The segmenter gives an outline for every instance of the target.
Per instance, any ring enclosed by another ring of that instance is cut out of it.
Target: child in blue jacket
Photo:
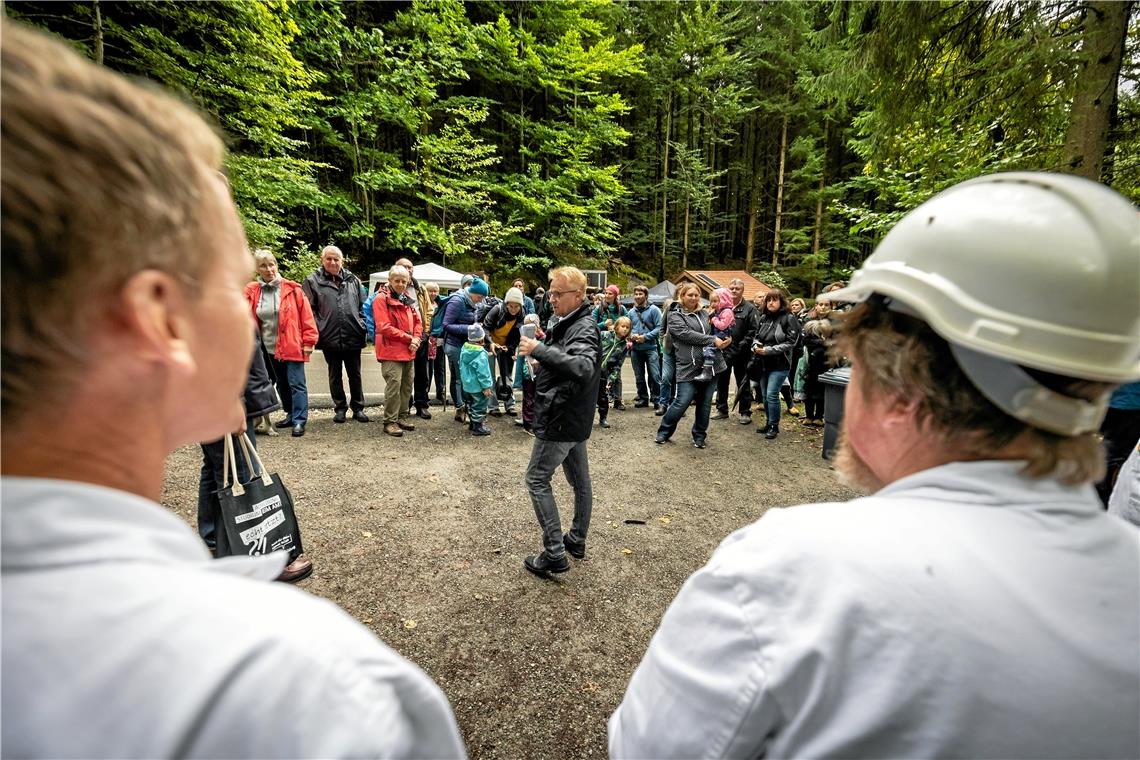
[[[485,348],[485,332],[481,324],[475,322],[467,328],[467,341],[462,347],[460,355],[460,376],[468,419],[469,429],[474,436],[486,436],[492,432],[484,423],[492,390],[493,382]]]

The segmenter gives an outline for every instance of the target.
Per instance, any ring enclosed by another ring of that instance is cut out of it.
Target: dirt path
[[[711,422],[708,448],[702,452],[688,445],[691,411],[681,423],[673,443],[658,447],[651,439],[657,420],[648,409],[611,413],[611,430],[595,429],[588,446],[595,501],[587,558],[554,582],[537,579],[522,568],[522,557],[541,548],[540,535],[522,480],[533,440],[507,418],[491,419],[492,437],[472,440],[450,416],[440,413],[401,440],[382,435],[378,409],[369,409],[373,423],[334,425],[330,412],[313,412],[305,438],[260,438],[259,448],[271,471],[280,472],[295,497],[306,548],[317,569],[300,587],[334,601],[436,680],[450,699],[472,758],[601,758],[606,756],[606,724],[664,611],[687,576],[703,564],[720,541],[732,531],[759,518],[768,508],[850,497],[820,456],[821,434],[786,418],[780,439],[769,441],[731,420]],[[194,523],[200,452],[192,446],[170,456],[163,502],[189,522]],[[570,491],[559,473],[554,491],[567,526],[573,509]]]

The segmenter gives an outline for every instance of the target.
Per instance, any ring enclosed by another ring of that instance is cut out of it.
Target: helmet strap
[[[1009,415],[1036,428],[1069,437],[1098,430],[1105,416],[1110,393],[1094,401],[1089,401],[1060,394],[1042,385],[1017,364],[949,342],[953,355],[962,370],[976,388],[989,400]]]

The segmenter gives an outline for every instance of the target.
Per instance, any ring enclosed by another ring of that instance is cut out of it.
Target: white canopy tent
[[[462,274],[434,263],[424,263],[414,267],[413,275],[417,281],[423,284],[430,282],[438,283],[442,291],[451,291],[458,290],[461,286]],[[368,293],[374,292],[379,285],[388,282],[388,271],[372,273],[369,280]]]

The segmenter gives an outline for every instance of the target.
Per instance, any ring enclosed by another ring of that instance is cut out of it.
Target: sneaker
[[[524,559],[524,567],[529,571],[541,577],[547,578],[554,573],[560,573],[568,571],[570,567],[569,561],[565,555],[558,558],[551,558],[544,550],[542,553],[528,556]]]
[[[711,420],[724,420],[729,418],[729,415],[727,411],[722,411],[718,410],[716,414],[712,415]]]
[[[750,415],[740,414],[738,420],[739,424],[744,425],[748,425],[752,423],[752,418]]]
[[[524,421],[521,417],[517,417],[514,421],[514,425],[522,427],[526,425]]]
[[[342,424],[346,422],[346,410],[342,409],[337,409],[334,414],[334,418],[333,419],[334,423]]]
[[[655,436],[655,443],[659,445],[666,443],[669,438],[663,435],[659,434]]]
[[[563,536],[564,547],[569,554],[576,559],[584,559],[586,554],[586,543],[584,540],[580,542],[572,540],[568,531]]]
[[[360,410],[353,413],[353,419],[360,423],[367,423],[371,420],[363,410]]]
[[[599,421],[599,426],[603,428],[609,428],[611,427],[610,422],[609,424],[607,420],[603,419]]]
[[[694,440],[692,444],[694,448],[701,449],[705,449],[707,444],[703,441],[698,441]]]
[[[486,436],[490,435],[493,431],[484,424],[480,423],[480,424],[476,426],[471,429],[472,435],[477,437]]]
[[[384,433],[394,437],[403,437],[403,431],[397,423],[386,423],[384,426]]]
[[[401,420],[397,422],[398,427],[402,430],[410,432],[415,430],[415,425],[409,421]]]

